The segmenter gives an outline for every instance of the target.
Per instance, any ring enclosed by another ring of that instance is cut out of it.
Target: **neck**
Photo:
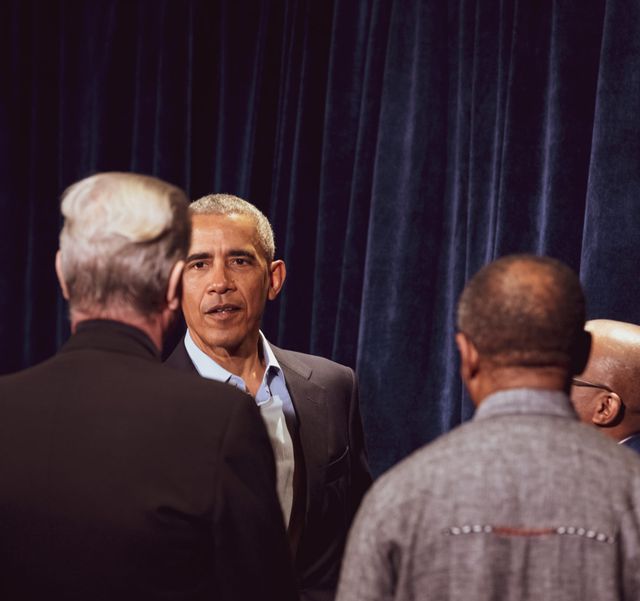
[[[74,334],[78,324],[84,321],[99,319],[106,319],[120,322],[138,329],[142,331],[152,340],[158,351],[162,350],[163,339],[165,329],[163,325],[163,317],[159,314],[152,314],[148,316],[143,316],[129,308],[118,308],[111,307],[103,309],[85,312],[83,311],[71,310],[71,330]]]
[[[471,396],[477,406],[488,396],[499,391],[520,388],[540,389],[554,391],[560,391],[568,393],[570,385],[570,379],[566,368],[551,366],[542,368],[506,367],[496,367],[487,372],[478,375],[477,381],[474,386],[474,391]]]
[[[219,365],[232,374],[242,378],[251,394],[255,397],[264,375],[266,367],[266,360],[263,355],[260,337],[258,333],[254,339],[246,342],[236,349],[232,349],[221,347],[202,347],[200,340],[192,335],[192,339],[199,348]]]
[[[602,432],[616,441],[620,441],[640,432],[640,424],[638,419],[624,419],[620,424],[612,427],[607,427],[599,428]]]

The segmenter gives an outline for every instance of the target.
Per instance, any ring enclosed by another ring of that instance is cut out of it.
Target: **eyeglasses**
[[[572,384],[577,387],[586,387],[599,388],[607,391],[613,393],[614,391],[608,386],[604,384],[596,383],[591,382],[574,377],[572,379]]]

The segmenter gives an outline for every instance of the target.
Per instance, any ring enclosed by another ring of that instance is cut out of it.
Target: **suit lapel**
[[[312,370],[293,355],[272,345],[274,353],[284,373],[286,382],[297,417],[298,433],[303,454],[306,474],[306,493],[305,518],[313,511],[313,507],[322,497],[322,490],[324,482],[324,471],[327,459],[328,449],[327,429],[328,425],[328,408],[326,400],[326,392],[324,388],[311,381]]]

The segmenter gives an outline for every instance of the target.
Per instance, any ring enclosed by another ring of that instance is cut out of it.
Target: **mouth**
[[[205,314],[210,316],[222,318],[230,316],[240,311],[240,307],[236,305],[226,303],[228,304],[219,304],[209,308],[205,312]]]

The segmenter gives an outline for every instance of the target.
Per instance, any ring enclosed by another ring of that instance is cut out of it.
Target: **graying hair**
[[[131,307],[142,315],[156,312],[164,306],[168,281],[172,267],[187,255],[190,238],[190,222],[188,214],[188,198],[180,189],[157,178],[130,173],[109,172],[97,174],[75,183],[64,192],[61,203],[64,225],[60,235],[62,273],[69,292],[69,309],[90,312],[116,305]]]
[[[212,194],[200,198],[189,205],[190,214],[215,215],[244,215],[252,218],[256,226],[256,241],[265,258],[270,262],[274,261],[275,253],[275,246],[273,230],[266,216],[252,204],[236,196],[228,194]]]

